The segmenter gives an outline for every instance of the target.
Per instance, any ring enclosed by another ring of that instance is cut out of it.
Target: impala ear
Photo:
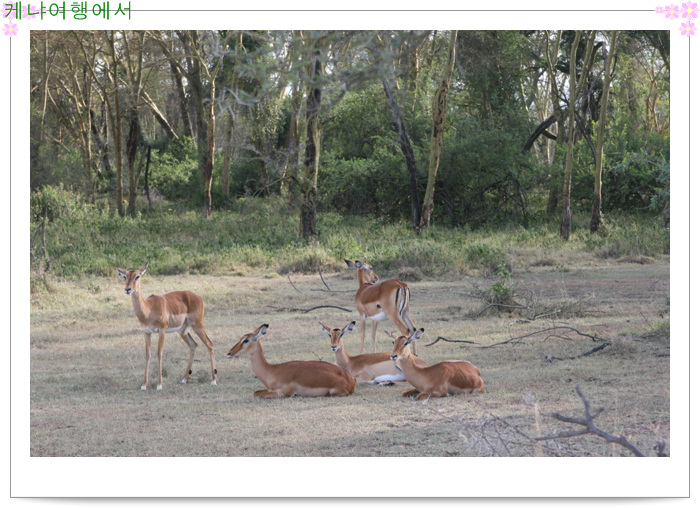
[[[256,340],[265,335],[269,326],[268,324],[263,324],[259,329],[257,334],[253,338],[253,340]]]
[[[125,279],[127,279],[126,271],[119,268],[116,268],[116,270],[118,274],[119,275]]]
[[[353,330],[355,325],[355,321],[351,321],[353,322],[348,323],[341,333],[341,336],[347,332],[348,332]]]
[[[423,328],[422,328],[415,331],[414,331],[409,340],[411,342],[412,342],[419,339],[423,336],[424,330]]]
[[[322,330],[328,334],[328,335],[332,337],[332,335],[330,329],[323,324],[323,323],[319,321],[319,323],[321,327]]]
[[[147,262],[144,266],[139,269],[140,273],[139,275],[141,276],[145,275],[148,265],[148,263]]]
[[[356,268],[356,266],[354,262],[347,259],[344,259],[344,260],[348,266],[348,267],[352,268]]]

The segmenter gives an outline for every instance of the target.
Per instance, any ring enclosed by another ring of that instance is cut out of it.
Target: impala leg
[[[145,333],[145,370],[143,384],[142,382],[141,390],[146,390],[148,382],[148,374],[150,355],[151,337],[151,333]]]
[[[207,348],[210,356],[211,368],[212,379],[211,384],[216,386],[217,371],[215,365],[214,351],[213,346],[213,342],[209,338],[205,330],[203,325],[191,325],[197,335]]]
[[[189,358],[187,368],[184,377],[181,382],[186,385],[192,372],[191,370],[193,362],[194,355],[197,344],[194,340],[190,334],[190,329],[188,328],[184,333],[180,334],[183,340],[187,345],[189,349]]]
[[[360,354],[363,354],[364,348],[365,333],[366,327],[366,316],[363,315],[361,318],[361,347]]]
[[[158,379],[157,390],[162,390],[162,357],[164,345],[165,337],[165,331],[163,327],[159,331],[158,349],[157,353],[158,361]]]
[[[378,325],[378,321],[372,321],[372,332],[373,349],[373,353],[376,353],[376,333]]]

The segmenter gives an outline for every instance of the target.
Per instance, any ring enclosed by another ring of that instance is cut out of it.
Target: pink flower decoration
[[[682,10],[682,14],[683,18],[687,18],[689,20],[692,18],[697,18],[698,8],[696,3],[687,2],[682,4],[683,9]]]
[[[33,6],[29,5],[31,6],[24,6],[22,10],[23,12],[22,17],[28,19],[32,19],[36,18],[38,11],[36,6]]]
[[[18,33],[18,29],[16,24],[10,23],[8,23],[3,26],[4,35],[12,37]]]
[[[680,26],[681,34],[684,35],[689,36],[695,34],[696,28],[695,24],[691,22],[687,22],[689,23],[681,23],[681,28]]]
[[[7,8],[5,4],[3,2],[2,14],[2,18],[9,21],[11,19],[16,18],[16,14],[14,9],[11,10]]]
[[[663,14],[665,12],[665,8],[662,6],[657,6],[656,9],[656,13],[659,14]]]
[[[666,7],[666,18],[674,19],[679,17],[679,7],[672,4],[667,6]]]

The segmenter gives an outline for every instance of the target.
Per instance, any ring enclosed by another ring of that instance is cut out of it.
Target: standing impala
[[[320,397],[329,395],[334,396],[346,396],[353,393],[356,382],[349,372],[338,366],[324,361],[293,361],[277,364],[272,364],[267,361],[263,351],[261,337],[267,332],[268,324],[264,324],[251,333],[244,335],[232,349],[227,354],[227,358],[250,357],[254,374],[263,384],[266,388],[255,391],[253,396],[263,398],[282,398],[296,396]]]
[[[402,336],[395,336],[395,340],[391,358],[395,360],[409,383],[416,388],[406,391],[401,395],[405,397],[416,395],[418,400],[430,397],[440,397],[476,391],[483,392],[484,386],[480,370],[468,361],[446,361],[424,368],[419,366],[407,346],[420,338],[423,334],[423,329],[418,329],[410,337]]]
[[[391,358],[391,353],[385,352],[353,356],[347,355],[341,336],[354,329],[355,321],[352,321],[342,329],[336,328],[331,329],[320,322],[322,330],[328,334],[331,340],[331,349],[335,352],[337,364],[347,370],[354,377],[357,382],[378,384],[385,382],[393,383],[406,381],[405,377]],[[418,357],[414,357],[417,364],[421,366],[428,367],[427,363]]]
[[[197,345],[190,333],[193,329],[208,349],[210,355],[212,378],[211,384],[216,385],[216,369],[212,342],[207,335],[204,325],[204,303],[201,297],[191,291],[178,291],[170,292],[160,295],[152,295],[144,299],[141,292],[140,280],[146,272],[148,263],[137,270],[125,270],[116,268],[119,275],[126,280],[125,294],[131,295],[135,313],[145,330],[145,344],[146,360],[144,378],[141,389],[146,390],[148,382],[148,375],[151,340],[151,335],[157,333],[159,337],[158,346],[158,377],[157,390],[162,390],[162,354],[166,332],[177,332],[187,345],[190,351],[188,365],[182,383],[186,383],[190,377],[194,354]]]
[[[355,297],[355,304],[361,319],[361,354],[364,350],[365,330],[367,317],[372,320],[372,330],[373,350],[376,354],[376,333],[378,322],[389,319],[394,325],[398,327],[402,335],[410,335],[415,329],[410,318],[409,309],[410,292],[407,284],[401,281],[393,279],[376,284],[378,277],[373,271],[371,266],[360,261],[353,262],[346,259],[346,264],[351,268],[357,269],[359,287]],[[417,349],[414,343],[413,348],[414,355]]]

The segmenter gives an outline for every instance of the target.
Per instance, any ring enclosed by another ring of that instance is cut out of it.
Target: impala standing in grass
[[[410,318],[409,308],[410,292],[407,284],[401,281],[393,279],[376,284],[378,277],[373,271],[371,265],[358,261],[353,262],[346,259],[345,261],[348,266],[357,270],[359,288],[355,297],[355,304],[361,319],[361,354],[364,350],[365,330],[367,317],[372,320],[372,330],[373,350],[376,354],[376,333],[378,322],[389,319],[398,328],[402,335],[410,335],[415,329]],[[414,343],[413,348],[414,355],[417,349]]]
[[[200,296],[190,291],[176,291],[158,295],[152,295],[144,299],[141,292],[140,280],[146,272],[148,263],[137,270],[125,270],[116,268],[119,275],[124,278],[126,282],[125,293],[131,296],[135,313],[145,330],[145,344],[146,360],[144,378],[141,389],[146,390],[148,382],[148,374],[150,355],[151,335],[157,333],[159,337],[158,346],[158,377],[157,390],[162,390],[162,356],[166,332],[177,332],[188,346],[190,352],[188,364],[182,383],[186,383],[189,379],[195,351],[197,345],[190,333],[193,329],[208,349],[210,357],[212,378],[211,384],[216,385],[217,370],[216,369],[212,342],[207,335],[204,325],[204,302]]]
[[[255,391],[253,395],[262,398],[281,398],[295,396],[319,397],[324,396],[346,396],[353,393],[356,382],[349,372],[341,367],[327,362],[319,361],[293,361],[277,364],[272,364],[267,361],[263,351],[261,337],[267,332],[268,324],[264,324],[251,333],[244,335],[232,349],[227,354],[227,358],[250,357],[254,374],[263,384],[266,388]]]
[[[430,397],[441,397],[476,391],[483,392],[484,386],[480,370],[469,362],[456,360],[441,362],[431,366],[423,368],[418,365],[408,346],[411,343],[419,339],[423,334],[423,329],[418,329],[410,337],[402,336],[395,336],[395,340],[391,358],[396,361],[409,383],[416,388],[406,391],[401,395],[405,397],[417,395],[417,399],[422,399]]]
[[[322,330],[328,334],[331,340],[331,349],[335,352],[337,364],[348,371],[360,383],[386,383],[405,382],[406,378],[391,358],[391,352],[374,353],[351,356],[346,353],[342,339],[343,335],[354,329],[355,321],[351,321],[343,329],[335,328],[331,329],[320,322]],[[424,367],[429,365],[418,357],[414,357],[417,364]]]

